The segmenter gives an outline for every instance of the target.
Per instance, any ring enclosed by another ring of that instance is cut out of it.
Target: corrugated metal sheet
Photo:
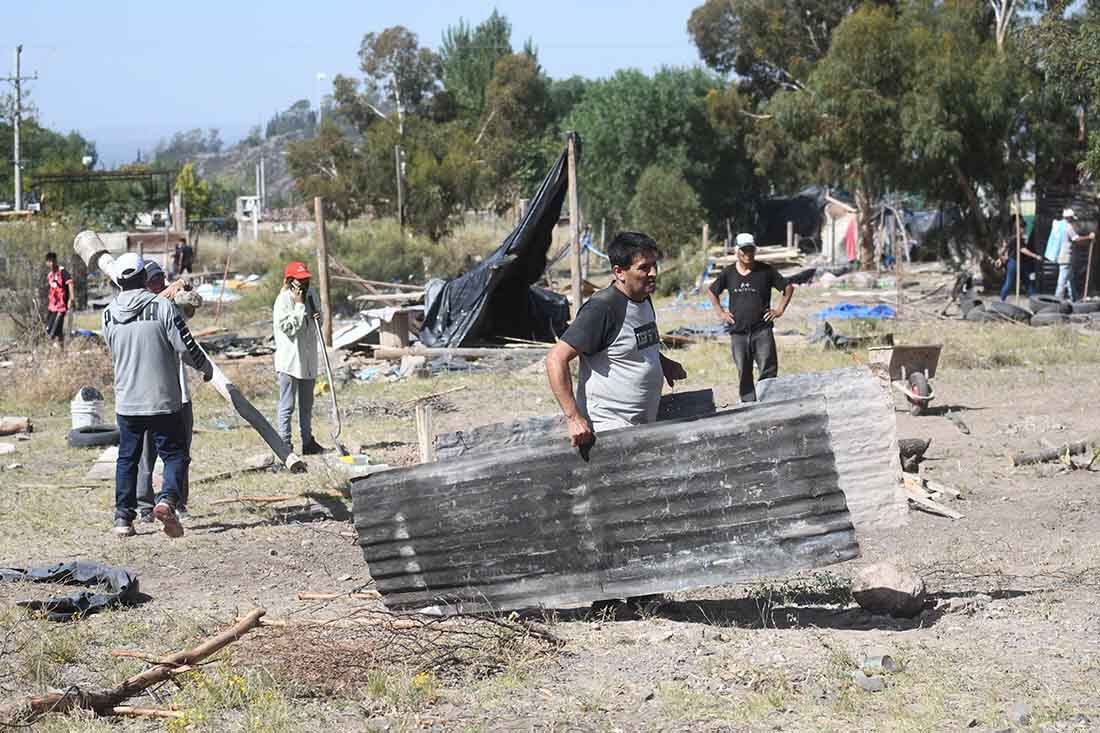
[[[449,460],[473,453],[492,451],[538,442],[561,440],[567,433],[565,418],[560,412],[554,415],[540,416],[516,420],[511,422],[482,425],[459,431],[437,435],[435,439],[435,455],[438,460]],[[656,420],[664,421],[699,417],[716,412],[713,390],[705,389],[662,395]]]
[[[843,494],[839,489],[824,400],[820,396],[757,406],[688,421],[666,423],[601,433],[587,463],[565,441],[513,448],[381,473],[353,483],[355,522],[372,577],[390,608],[442,607],[461,611],[570,606],[599,600],[689,589],[823,565],[857,557],[858,548]]]
[[[839,486],[846,496],[853,523],[858,531],[899,527],[907,522],[908,510],[901,480],[901,468],[897,443],[895,410],[892,395],[867,367],[860,366],[822,372],[787,375],[759,382],[758,395],[761,402],[787,400],[818,394],[825,397]]]

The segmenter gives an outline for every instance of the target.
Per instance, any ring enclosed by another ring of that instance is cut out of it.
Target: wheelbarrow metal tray
[[[934,378],[942,349],[942,345],[896,345],[891,347],[875,347],[869,348],[869,363],[882,365],[887,371],[892,381],[899,381],[905,379],[908,374],[915,372],[925,372],[928,378]],[[905,376],[902,375],[902,367],[905,367]]]
[[[446,612],[477,612],[535,607],[562,608],[607,599],[680,591],[821,566],[854,558],[860,553],[843,492],[839,487],[824,397],[818,395],[728,411],[701,418],[660,423],[600,433],[586,461],[563,437],[381,473],[352,483],[354,514],[364,556],[385,604],[393,609],[431,608]]]

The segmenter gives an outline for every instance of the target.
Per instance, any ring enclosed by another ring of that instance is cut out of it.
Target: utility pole
[[[17,45],[14,54],[14,76],[3,78],[14,85],[15,93],[15,99],[13,113],[14,144],[13,148],[14,168],[14,211],[22,211],[22,187],[20,133],[21,111],[21,85],[23,81],[35,80],[39,77],[36,72],[33,76],[21,76],[21,59],[22,45]]]
[[[396,186],[397,198],[397,217],[400,230],[404,232],[404,203],[403,180],[403,157],[400,145],[395,145],[394,151],[395,155]]]

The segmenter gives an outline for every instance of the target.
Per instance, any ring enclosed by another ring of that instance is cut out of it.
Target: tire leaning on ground
[[[1046,326],[1069,323],[1070,318],[1067,314],[1051,311],[1043,311],[1034,315],[1031,320],[1030,324],[1037,327],[1042,326]]]
[[[976,308],[979,308],[983,306],[983,301],[980,299],[972,297],[959,300],[959,305],[962,317],[966,318],[967,314]]]
[[[984,305],[987,311],[1001,315],[1011,320],[1023,322],[1028,322],[1032,316],[1032,313],[1026,309],[1004,302],[994,301]]]
[[[75,448],[86,447],[114,446],[119,444],[119,432],[117,428],[105,425],[99,426],[89,426],[73,429],[67,434],[67,441],[70,446]]]
[[[910,388],[916,396],[927,397],[931,395],[931,389],[927,379],[923,373],[919,372],[913,372],[908,379]],[[920,416],[927,404],[927,400],[912,400],[910,403],[910,413],[914,416]]]
[[[978,305],[968,310],[963,318],[967,321],[974,322],[1005,321],[1005,317],[993,312],[989,311],[982,305]]]
[[[1089,301],[1085,302],[1072,303],[1072,310],[1073,314],[1090,314],[1100,312],[1100,301]]]
[[[1029,305],[1033,313],[1052,312],[1067,314],[1073,312],[1073,304],[1069,301],[1046,295],[1029,296]]]

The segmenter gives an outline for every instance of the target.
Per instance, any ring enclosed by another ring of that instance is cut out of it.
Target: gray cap
[[[144,267],[147,280],[150,280],[157,275],[164,275],[163,268],[153,260],[146,260]]]

